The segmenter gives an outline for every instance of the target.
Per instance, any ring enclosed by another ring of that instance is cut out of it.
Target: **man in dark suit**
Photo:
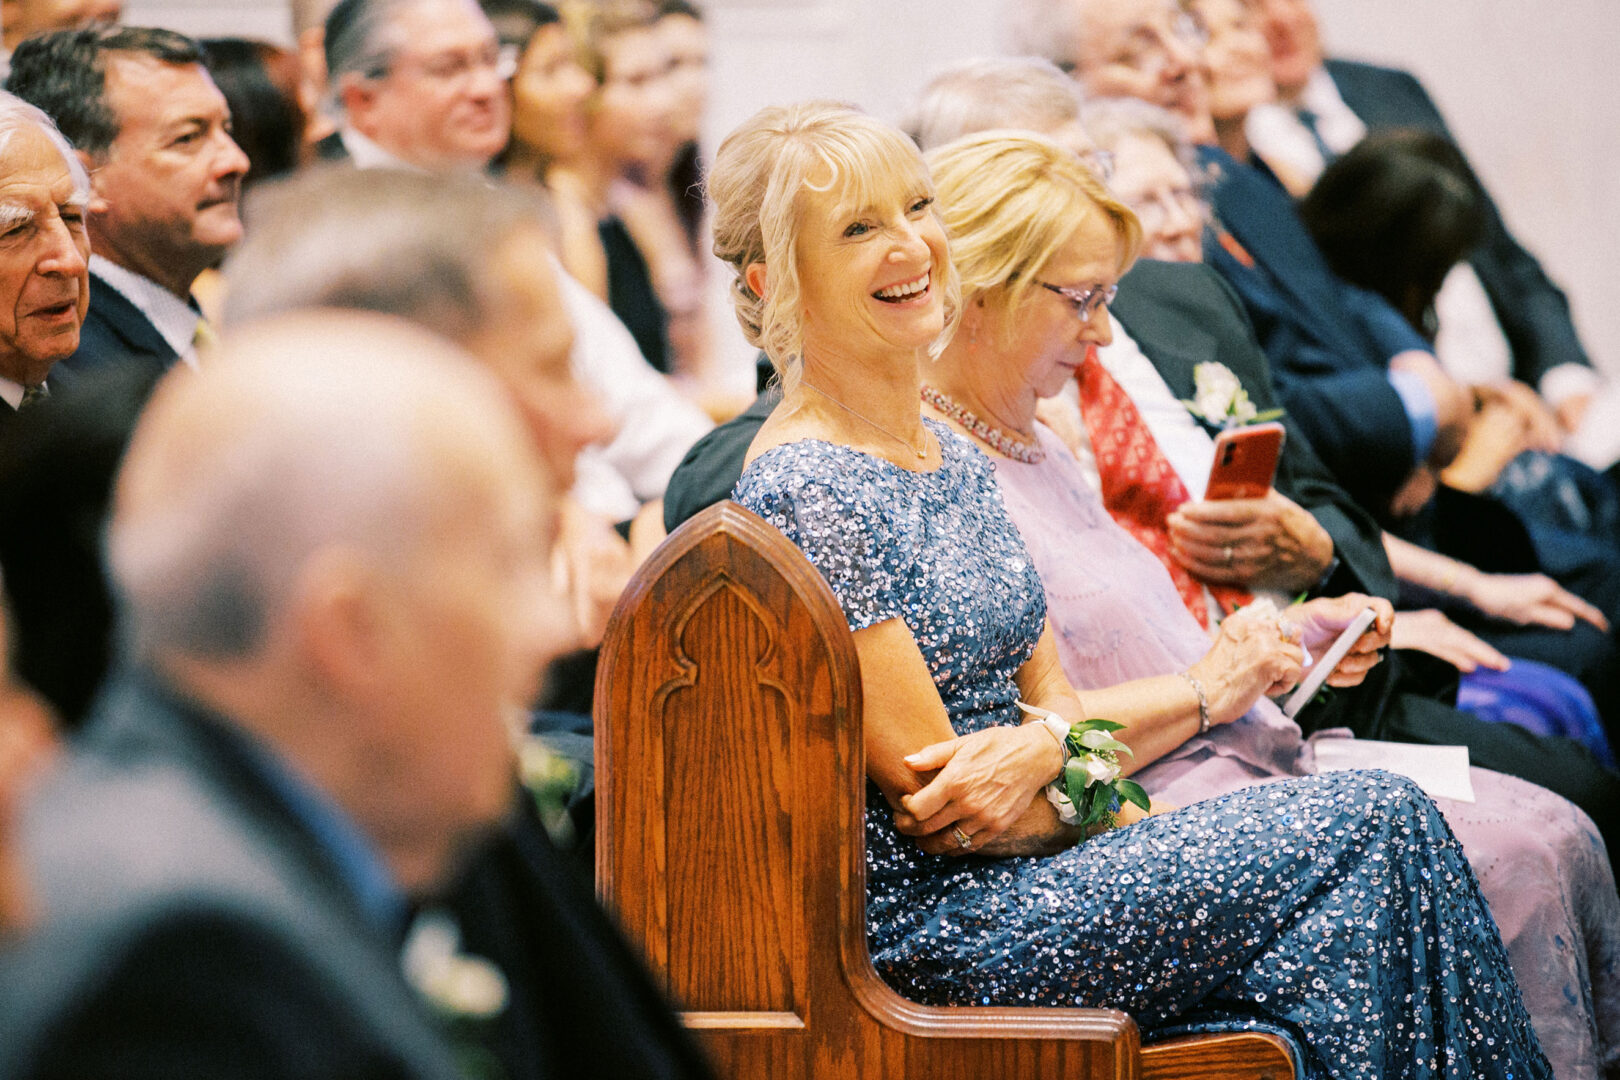
[[[22,44],[13,56],[6,88],[51,114],[88,166],[93,180],[88,225],[94,253],[91,257],[92,301],[77,350],[63,362],[67,369],[86,373],[104,365],[137,365],[158,373],[180,362],[196,364],[198,346],[212,336],[191,293],[194,280],[242,236],[237,201],[249,161],[229,135],[229,108],[204,67],[199,45],[190,38],[165,30],[103,26],[41,35]]]
[[[48,116],[15,96],[0,92],[0,224],[7,241],[0,249],[0,311],[7,313],[0,321],[0,432],[16,412],[50,396],[54,366],[77,348],[89,298],[88,266],[89,242],[84,221],[90,190],[88,175]]]
[[[326,16],[324,45],[328,78],[341,113],[338,131],[317,143],[316,152],[322,160],[351,160],[360,168],[483,169],[505,145],[511,122],[506,80],[513,73],[503,60],[495,29],[474,0],[342,0]]]
[[[1406,71],[1325,57],[1311,0],[1253,0],[1272,52],[1273,74],[1284,103],[1295,110],[1303,133],[1291,139],[1282,131],[1267,139],[1260,128],[1255,133],[1257,150],[1264,155],[1274,151],[1286,154],[1289,166],[1303,176],[1315,176],[1326,157],[1342,154],[1360,137],[1352,116],[1368,131],[1415,127],[1453,138],[1440,112],[1419,81]],[[1550,280],[1536,259],[1511,235],[1490,195],[1485,195],[1485,236],[1469,261],[1490,299],[1490,307],[1512,351],[1514,377],[1538,389],[1557,410],[1566,427],[1573,430],[1598,381],[1574,327],[1566,295]]]
[[[0,959],[0,1074],[14,1076],[456,1077],[456,1056],[416,993],[444,1008],[443,996],[404,981],[397,952],[413,903],[438,893],[509,812],[514,792],[507,710],[532,694],[541,664],[561,639],[566,612],[548,588],[549,488],[520,421],[495,382],[441,340],[394,321],[325,314],[286,319],[243,334],[210,378],[167,380],[139,426],[120,478],[108,544],[130,663],[64,767],[44,784],[26,815],[25,848],[40,924]],[[500,994],[472,1004],[484,1015],[501,1007]]]

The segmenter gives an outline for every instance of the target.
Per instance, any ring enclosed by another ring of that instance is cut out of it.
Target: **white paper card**
[[[1315,739],[1313,745],[1317,772],[1364,768],[1379,768],[1405,776],[1417,783],[1431,797],[1448,798],[1467,803],[1476,802],[1469,771],[1469,757],[1467,746],[1437,746],[1342,738]]]

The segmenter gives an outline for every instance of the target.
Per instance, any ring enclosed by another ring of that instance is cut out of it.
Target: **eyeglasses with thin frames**
[[[1089,322],[1098,310],[1108,307],[1117,296],[1118,285],[1088,289],[1080,289],[1060,286],[1045,282],[1036,282],[1042,287],[1058,295],[1070,304],[1077,317],[1083,322]]]

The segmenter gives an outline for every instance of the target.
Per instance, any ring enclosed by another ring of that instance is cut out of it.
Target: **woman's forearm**
[[[1100,717],[1126,725],[1114,736],[1132,749],[1132,755],[1120,755],[1123,774],[1128,775],[1156,761],[1180,746],[1200,731],[1199,697],[1186,679],[1179,675],[1149,677],[1085,692],[1087,715],[1078,719]]]

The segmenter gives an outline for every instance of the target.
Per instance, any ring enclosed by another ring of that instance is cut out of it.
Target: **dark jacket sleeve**
[[[773,389],[766,389],[745,412],[709,432],[691,448],[673,473],[664,495],[664,521],[666,532],[672,532],[681,524],[707,507],[728,498],[741,474],[749,446],[781,396]]]
[[[1550,369],[1566,362],[1591,366],[1572,321],[1568,299],[1546,274],[1538,260],[1513,237],[1488,190],[1485,194],[1486,223],[1484,239],[1470,261],[1484,286],[1513,353],[1515,377],[1535,387]],[[1346,103],[1373,130],[1411,126],[1432,131],[1456,142],[1439,110],[1421,83],[1408,72],[1349,61],[1329,60],[1326,66]]]

